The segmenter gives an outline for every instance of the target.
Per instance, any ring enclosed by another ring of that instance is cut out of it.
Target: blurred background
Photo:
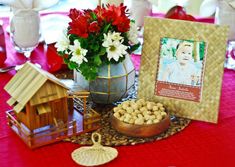
[[[194,15],[197,16],[199,15],[199,9],[201,4],[203,0],[149,0],[153,5],[153,9],[152,9],[154,13],[158,12],[161,13],[165,13],[172,7],[176,5],[184,6],[186,9],[188,14]],[[43,11],[43,13],[53,12],[58,11],[65,12],[69,11],[70,8],[74,8],[84,9],[88,8],[92,9],[95,8],[98,3],[98,0],[60,0],[60,1],[58,4],[51,8]],[[0,17],[9,16],[10,10],[10,8],[1,4],[0,5]],[[124,4],[128,6],[130,9],[131,1],[132,0],[124,0]]]

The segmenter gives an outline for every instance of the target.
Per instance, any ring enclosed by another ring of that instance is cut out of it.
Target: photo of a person
[[[169,38],[165,38],[164,40],[166,44],[166,45],[171,46],[172,51],[175,55],[166,55],[164,50],[161,50],[159,69],[158,80],[161,81],[172,83],[188,85],[193,86],[199,86],[201,85],[200,81],[202,68],[203,55],[200,56],[200,46],[204,47],[205,43],[201,43],[204,45],[202,45],[198,42],[174,39]],[[173,42],[175,46],[172,45]],[[203,49],[203,53],[204,55],[204,51]],[[164,45],[164,43],[161,44]]]

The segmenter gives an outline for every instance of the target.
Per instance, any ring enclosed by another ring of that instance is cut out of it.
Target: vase
[[[75,70],[74,73],[74,80],[76,85],[86,90],[90,91],[90,98],[93,102],[103,104],[109,104],[115,102],[119,100],[127,95],[129,89],[134,85],[135,75],[135,69],[130,56],[126,56],[125,60],[124,61],[117,64],[114,64],[104,65],[100,67],[97,78],[93,81],[87,81],[81,74],[81,73]]]

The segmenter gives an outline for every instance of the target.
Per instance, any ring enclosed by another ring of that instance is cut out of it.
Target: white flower
[[[129,39],[131,43],[136,44],[138,44],[139,43],[138,38],[138,32],[136,24],[133,22],[131,22],[130,25],[130,29],[127,34],[128,38]]]
[[[87,60],[85,56],[87,52],[87,50],[82,48],[81,49],[80,42],[77,40],[75,40],[74,43],[74,45],[70,45],[69,48],[71,51],[70,53],[72,53],[72,56],[70,60],[71,61],[76,62],[79,66],[83,61],[87,62]]]
[[[112,40],[108,32],[108,35],[104,34],[104,43],[103,41],[102,46],[107,47],[108,47],[112,44]]]
[[[63,52],[64,51],[68,49],[69,47],[70,42],[67,35],[66,31],[62,31],[64,32],[59,37],[56,44],[55,43],[55,47],[56,47],[58,52],[61,51]]]
[[[104,34],[104,43],[103,41],[102,46],[106,48],[107,55],[109,62],[112,58],[116,61],[118,61],[120,57],[122,57],[128,53],[126,51],[128,47],[122,44],[123,40],[123,36],[122,38],[121,33],[115,32],[108,32],[108,35]]]
[[[114,41],[120,41],[122,44],[123,38],[121,35],[121,33],[115,32],[111,33],[113,32],[108,32],[107,36],[105,33],[104,36],[104,41],[102,45],[102,46],[107,47],[109,47],[112,43]]]
[[[120,41],[124,38],[120,35],[122,34],[118,32],[114,32],[112,33],[111,34],[111,39],[115,41]]]
[[[116,61],[118,61],[120,57],[122,57],[127,54],[126,50],[128,47],[124,45],[117,41],[115,41],[110,45],[108,45],[110,46],[106,48],[107,54],[107,58],[108,56],[109,62],[112,58]]]

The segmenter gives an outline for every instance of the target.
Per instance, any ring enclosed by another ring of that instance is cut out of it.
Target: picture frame
[[[144,98],[153,101],[163,103],[168,111],[176,116],[213,123],[217,123],[223,72],[228,32],[228,27],[211,24],[169,19],[162,19],[147,17],[146,16],[144,26],[144,41],[141,59],[141,63],[139,79],[138,98]]]

